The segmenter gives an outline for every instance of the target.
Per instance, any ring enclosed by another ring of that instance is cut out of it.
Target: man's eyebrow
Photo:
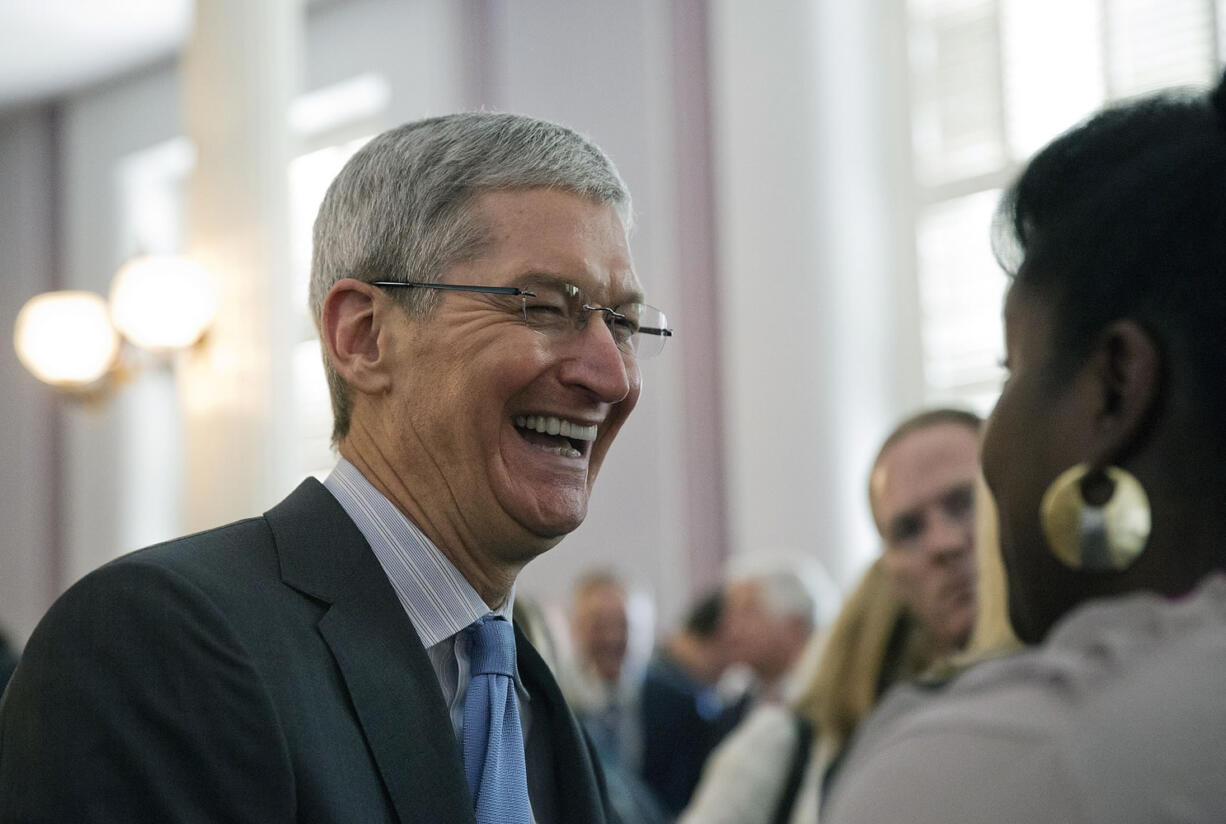
[[[960,496],[968,493],[973,495],[975,490],[975,486],[974,482],[967,482],[954,485],[946,489],[942,494],[942,499],[948,499],[954,496]]]
[[[536,286],[545,288],[561,290],[569,286],[575,286],[572,279],[556,273],[541,271],[532,271],[520,275],[512,279],[511,284],[521,288]]]

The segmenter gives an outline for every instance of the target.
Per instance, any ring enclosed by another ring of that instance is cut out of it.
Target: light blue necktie
[[[515,660],[515,640],[512,625],[501,617],[488,614],[463,630],[469,638],[470,679],[463,709],[463,756],[466,775],[473,798],[477,824],[532,824],[532,814],[528,794],[523,739],[513,679]]]

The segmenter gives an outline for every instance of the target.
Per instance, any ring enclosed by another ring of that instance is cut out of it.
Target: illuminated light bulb
[[[29,300],[19,312],[15,326],[14,343],[19,359],[25,367],[39,379],[54,386],[71,389],[84,389],[102,378],[115,362],[119,351],[120,340],[110,321],[107,305],[102,297],[91,292],[77,291],[58,291],[40,294]]]
[[[207,271],[200,265],[185,258],[169,256],[147,256],[133,259],[122,267],[113,280],[110,295],[112,319],[116,327],[131,342],[146,349],[165,350],[188,347],[195,343],[212,323],[216,312],[216,294]]]

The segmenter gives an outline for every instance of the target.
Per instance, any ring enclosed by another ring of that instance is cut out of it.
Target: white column
[[[211,270],[219,289],[219,314],[205,346],[183,369],[185,460],[184,528],[192,531],[263,511],[287,491],[289,430],[275,415],[293,409],[290,403],[289,266],[287,169],[291,154],[286,113],[298,83],[303,21],[299,0],[200,0],[182,64],[187,134],[196,146],[197,159],[188,194],[188,252]]]
[[[713,108],[717,197],[729,518],[733,553],[792,548],[817,555],[838,581],[847,582],[877,546],[864,497],[868,465],[888,422],[922,398],[918,326],[910,220],[905,73],[900,0],[798,2],[794,0],[715,0],[712,6]]]

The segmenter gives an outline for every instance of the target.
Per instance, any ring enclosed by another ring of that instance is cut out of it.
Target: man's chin
[[[969,615],[961,615],[952,620],[947,625],[948,630],[946,636],[950,639],[951,645],[954,649],[964,649],[969,642],[974,631],[976,620],[975,612],[972,610]]]
[[[521,499],[517,514],[512,510],[513,517],[523,528],[538,538],[556,543],[582,525],[588,510],[588,497],[586,489],[560,489],[553,488]]]
[[[536,512],[526,517],[517,519],[520,525],[534,540],[539,546],[538,553],[550,549],[571,533],[581,526],[586,515],[586,509],[578,512]]]
[[[586,512],[575,516],[541,518],[535,525],[530,528],[534,535],[544,541],[551,541],[550,546],[555,545],[582,525]]]

